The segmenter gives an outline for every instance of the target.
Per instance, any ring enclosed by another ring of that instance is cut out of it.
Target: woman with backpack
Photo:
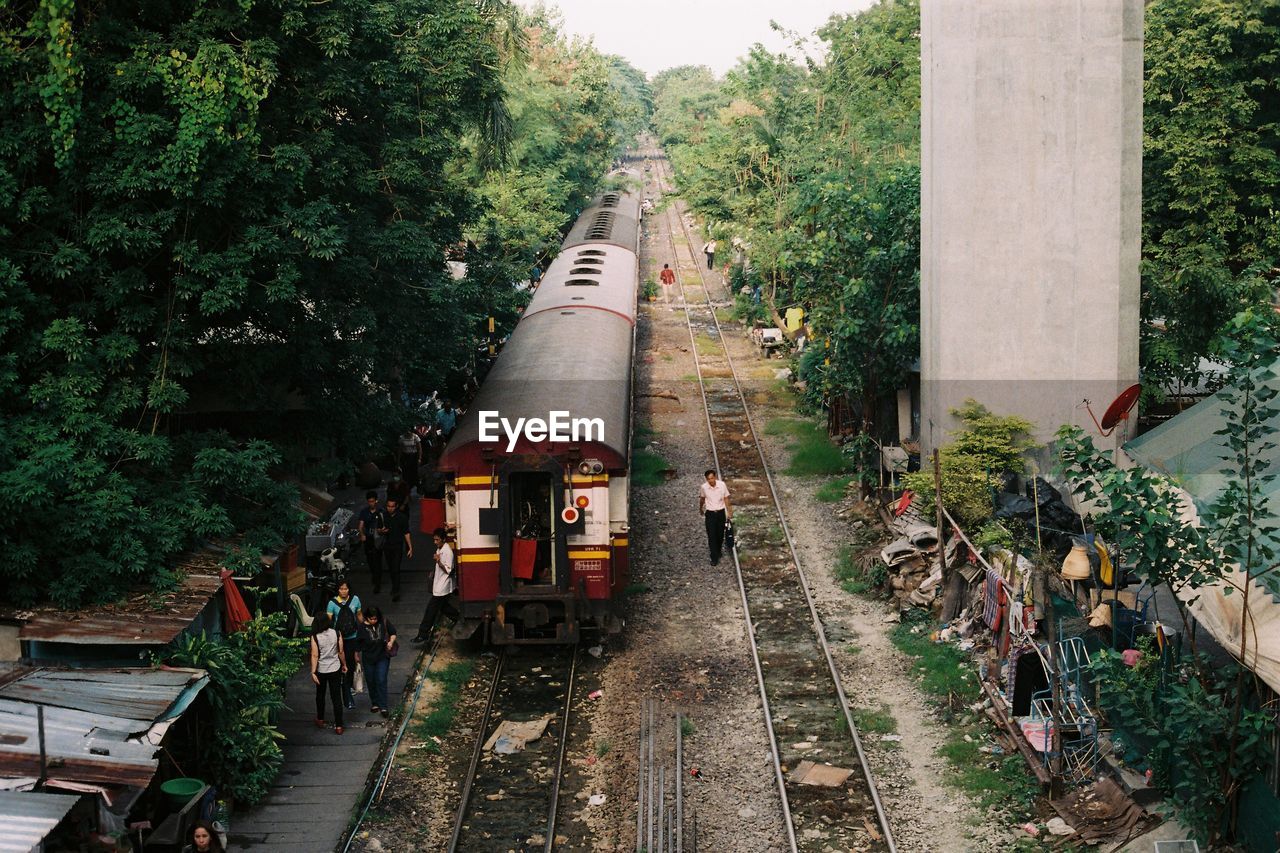
[[[343,640],[344,660],[342,687],[345,709],[354,710],[353,684],[356,667],[360,660],[359,632],[363,618],[360,598],[352,593],[348,580],[342,580],[337,587],[336,595],[327,604],[326,611],[331,620],[331,624]]]
[[[334,709],[335,733],[341,735],[344,731],[343,708],[340,695],[342,679],[348,669],[344,659],[344,643],[342,637],[332,628],[328,613],[316,615],[313,622],[310,649],[311,676],[316,688],[316,726],[323,729],[325,725],[325,695],[327,690]]]
[[[384,619],[381,609],[373,605],[365,614],[362,650],[362,659],[373,712],[387,717],[389,713],[387,694],[389,666],[392,658],[398,651],[398,643],[395,626],[388,620]]]

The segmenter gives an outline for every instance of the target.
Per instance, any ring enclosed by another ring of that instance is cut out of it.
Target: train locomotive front
[[[480,631],[487,642],[502,644],[576,642],[584,628],[614,634],[622,628],[621,597],[628,580],[629,478],[640,205],[639,191],[624,189],[602,193],[578,218],[443,454],[439,465],[446,481],[444,513],[456,539],[460,619],[454,636],[469,637]]]

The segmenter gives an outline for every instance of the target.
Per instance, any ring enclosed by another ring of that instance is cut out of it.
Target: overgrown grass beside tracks
[[[822,484],[815,493],[815,499],[823,503],[836,503],[845,498],[848,487],[855,479],[851,476],[845,476],[830,480]]]
[[[424,751],[439,754],[440,746],[436,739],[443,740],[452,727],[457,711],[457,703],[463,688],[473,675],[474,665],[469,661],[452,662],[442,670],[425,672],[425,677],[441,684],[441,692],[432,708],[414,727],[414,733],[422,742]]]
[[[791,455],[790,463],[784,473],[792,476],[837,475],[846,473],[850,467],[849,461],[840,448],[833,444],[823,428],[811,421],[797,418],[773,418],[765,426],[766,434],[786,437],[788,450]]]
[[[1017,820],[1034,819],[1039,792],[1038,783],[1017,751],[1004,753],[996,749],[992,734],[995,727],[984,717],[976,714],[967,707],[983,698],[971,655],[949,643],[936,643],[931,640],[932,621],[924,613],[909,613],[891,633],[892,644],[914,661],[913,669],[923,692],[939,706],[939,715],[946,724],[947,740],[938,752],[950,765],[944,779],[948,784],[967,795],[981,808],[997,807],[1008,812]],[[1032,849],[1039,848],[1034,839],[1025,839]]]

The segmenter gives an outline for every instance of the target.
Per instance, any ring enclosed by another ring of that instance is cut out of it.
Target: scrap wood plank
[[[1034,751],[1021,732],[1004,712],[1003,701],[987,681],[982,681],[980,685],[992,703],[991,715],[996,722],[1008,731],[1018,749],[1031,768],[1042,785],[1048,786],[1051,780],[1048,771],[1044,766],[1040,756]]]
[[[794,781],[801,784],[831,787],[838,787],[844,784],[852,773],[852,770],[824,763],[817,763],[810,760],[804,760],[799,763],[791,775]]]

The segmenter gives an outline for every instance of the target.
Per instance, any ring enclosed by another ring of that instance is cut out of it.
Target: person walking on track
[[[446,531],[442,528],[437,528],[432,535],[436,547],[435,560],[435,572],[433,580],[432,596],[426,608],[417,633],[412,642],[423,643],[429,639],[441,611],[447,611],[456,622],[460,615],[449,598],[456,588],[455,565],[455,557],[446,537]]]
[[[708,270],[714,270],[714,259],[717,247],[717,241],[713,238],[704,243],[703,250],[706,256]]]
[[[660,274],[660,283],[665,286],[670,286],[675,284],[676,279],[674,271],[670,269],[669,264],[664,264]]]
[[[328,612],[318,614],[313,621],[310,654],[310,668],[312,680],[316,686],[316,710],[315,725],[320,728],[325,727],[325,696],[327,691],[334,710],[335,733],[341,735],[344,730],[343,703],[341,695],[343,679],[347,669],[343,639],[332,627]]]
[[[718,565],[724,544],[726,525],[732,517],[732,510],[729,491],[726,484],[717,478],[716,472],[709,468],[704,475],[704,480],[699,489],[699,510],[703,514],[707,533],[711,564]]]
[[[407,506],[389,496],[387,501],[385,539],[382,555],[391,580],[392,602],[399,602],[401,586],[400,578],[402,562],[405,557],[413,558],[413,549],[409,516]]]
[[[385,546],[388,529],[386,514],[379,506],[378,495],[376,491],[371,490],[366,492],[366,507],[361,510],[358,519],[358,526],[359,535],[370,572],[374,594],[380,593],[383,562],[383,550]]]

